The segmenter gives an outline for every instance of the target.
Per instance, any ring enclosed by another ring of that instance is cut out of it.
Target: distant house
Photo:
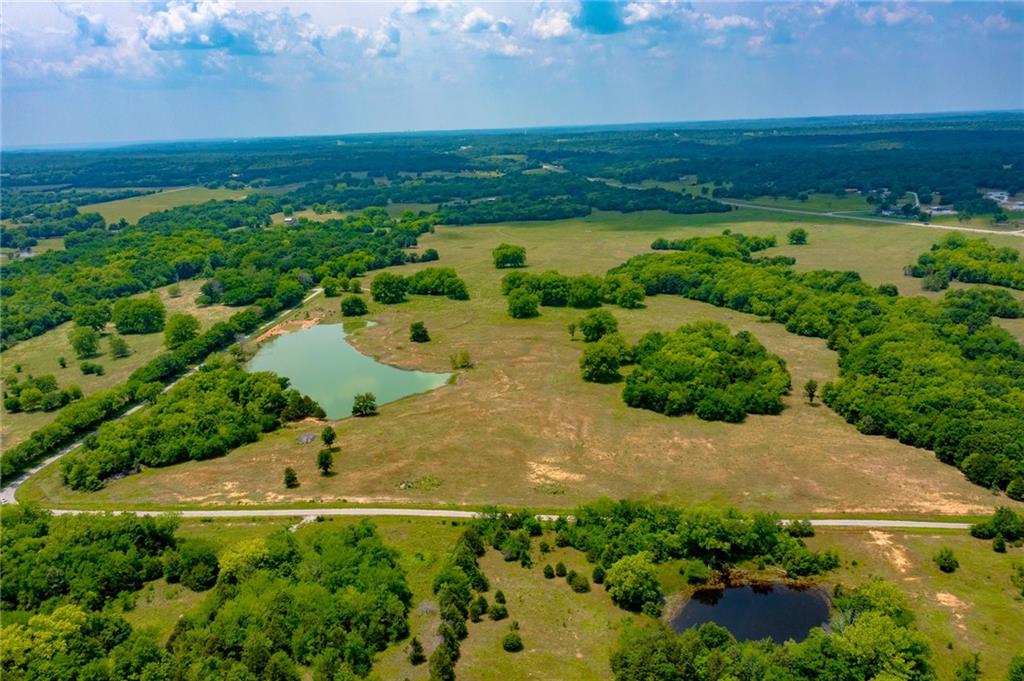
[[[293,225],[297,223],[297,219],[294,217],[286,217],[284,221],[286,225]]]

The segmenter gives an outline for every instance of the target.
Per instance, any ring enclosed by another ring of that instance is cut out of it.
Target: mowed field
[[[112,324],[107,326],[100,343],[100,354],[87,360],[102,365],[106,371],[102,376],[82,374],[79,367],[82,360],[78,359],[68,340],[68,334],[73,328],[73,322],[67,322],[43,334],[19,343],[0,355],[4,377],[14,374],[21,380],[30,375],[38,376],[52,374],[61,389],[69,385],[78,385],[87,394],[125,382],[131,373],[165,350],[163,333],[124,336],[133,352],[127,358],[115,359],[110,355],[108,337],[117,332]],[[200,307],[193,303],[203,282],[195,280],[183,282],[179,285],[181,296],[171,298],[168,286],[155,291],[166,306],[168,316],[181,311],[198,317],[203,329],[234,314],[238,309],[221,306]],[[0,412],[3,449],[13,446],[30,436],[33,431],[55,419],[60,410],[10,413],[5,410]],[[61,369],[58,359],[64,357],[68,365]]]
[[[320,430],[319,423],[294,424],[219,459],[151,470],[116,481],[97,493],[72,493],[60,485],[56,467],[49,467],[20,489],[19,499],[78,506],[182,507],[200,505],[346,503],[383,504],[495,504],[563,509],[601,496],[647,498],[686,503],[718,502],[791,514],[889,514],[930,516],[983,513],[1008,500],[967,482],[957,470],[936,460],[934,454],[879,437],[865,437],[823,405],[808,405],[797,393],[789,396],[781,416],[751,416],[742,424],[708,423],[691,416],[673,418],[624,406],[619,385],[590,385],[579,378],[578,362],[583,343],[570,340],[565,325],[583,315],[577,310],[545,308],[536,320],[510,320],[489,251],[502,240],[527,246],[530,272],[601,273],[632,255],[645,252],[655,236],[678,237],[732,231],[783,236],[797,221],[810,231],[809,246],[781,246],[775,251],[796,256],[799,269],[857,269],[871,284],[896,283],[904,295],[920,294],[920,281],[904,277],[901,269],[946,232],[922,227],[857,224],[746,210],[710,217],[604,213],[577,220],[439,229],[421,240],[421,246],[438,248],[443,266],[454,267],[469,285],[471,301],[419,297],[397,306],[369,305],[374,326],[356,331],[352,340],[360,350],[398,367],[448,371],[450,355],[466,349],[477,365],[446,387],[384,406],[376,418],[338,420],[340,454],[336,455],[336,476],[320,477],[315,469],[316,445],[298,446],[297,435]],[[659,296],[639,310],[611,309],[628,339],[704,318],[749,331],[786,360],[796,387],[813,377],[822,383],[837,376],[836,356],[822,340],[799,337],[758,318],[675,297]],[[316,297],[294,314],[337,322],[338,300]],[[434,340],[424,345],[408,342],[409,323],[424,320]],[[281,483],[284,467],[295,467],[302,485],[289,491]],[[995,243],[1022,248],[1016,237],[991,237]],[[405,275],[425,265],[394,268]]]
[[[81,212],[95,212],[101,214],[108,223],[118,222],[122,218],[133,224],[146,214],[185,205],[201,203],[211,200],[241,199],[245,197],[247,190],[211,189],[203,187],[182,187],[168,189],[152,194],[113,201],[87,205],[80,208]]]
[[[826,529],[807,541],[815,549],[832,548],[840,553],[842,567],[818,580],[828,590],[838,583],[851,588],[879,577],[896,583],[907,595],[919,629],[929,638],[939,679],[953,681],[955,667],[972,652],[980,652],[984,679],[1002,679],[1010,657],[1024,651],[1024,632],[1017,625],[1022,598],[1009,579],[1013,565],[1024,560],[1024,549],[1011,548],[1008,554],[994,554],[988,542],[973,539],[963,533]],[[498,588],[506,594],[509,619],[467,624],[470,634],[462,643],[457,672],[460,678],[500,681],[511,678],[579,680],[612,679],[609,660],[627,620],[640,624],[650,621],[615,607],[602,587],[592,583],[591,593],[575,594],[562,579],[544,579],[542,566],[563,561],[568,568],[589,576],[593,566],[575,549],[554,547],[550,554],[540,554],[539,539],[555,544],[550,533],[534,541],[532,569],[505,561],[492,549],[479,561],[491,584],[488,602]],[[422,518],[374,518],[372,522],[388,545],[397,550],[413,594],[409,634],[420,639],[428,655],[436,646],[439,615],[431,585],[462,528],[457,521]],[[159,640],[166,640],[179,616],[194,608],[208,595],[158,580],[146,585],[125,617],[135,626],[153,629]],[[295,526],[298,518],[255,519],[183,520],[177,535],[211,541],[222,551],[236,543]],[[429,676],[428,665],[411,666],[407,660],[408,640],[391,647],[376,657],[373,671],[378,678],[424,680]],[[677,600],[683,585],[675,564],[661,565],[662,587],[670,603]],[[940,572],[930,559],[944,545],[953,549],[962,567],[950,576]],[[501,649],[501,639],[512,621],[518,621],[525,650],[512,655]],[[323,524],[307,524],[297,529],[300,535],[322,526],[341,528],[360,521],[353,518],[327,518]]]

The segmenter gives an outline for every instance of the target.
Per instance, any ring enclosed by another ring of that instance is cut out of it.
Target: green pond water
[[[249,371],[271,371],[290,380],[291,386],[316,400],[325,411],[328,418],[335,419],[350,416],[354,396],[359,393],[370,392],[374,394],[378,405],[394,401],[406,396],[434,389],[446,383],[451,374],[403,370],[379,362],[372,357],[363,355],[347,342],[344,327],[340,323],[317,326],[278,336],[261,347],[248,365]]]

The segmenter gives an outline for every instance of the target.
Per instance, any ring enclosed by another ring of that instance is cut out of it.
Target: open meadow
[[[200,203],[211,200],[239,199],[246,197],[246,190],[216,189],[209,189],[205,187],[180,187],[165,189],[153,194],[87,205],[82,207],[82,212],[98,212],[109,224],[124,219],[130,223],[135,223],[142,217],[150,213],[180,206]]]
[[[313,503],[518,505],[564,509],[599,496],[649,498],[680,502],[720,502],[790,514],[943,515],[984,513],[1007,500],[973,484],[929,453],[885,438],[864,436],[823,405],[810,405],[796,392],[785,398],[786,409],[779,416],[750,416],[742,425],[703,421],[691,416],[674,418],[624,406],[620,386],[583,383],[577,365],[583,342],[571,340],[565,326],[583,314],[578,310],[545,307],[535,320],[509,319],[489,251],[503,240],[528,249],[528,272],[600,273],[645,250],[654,238],[715,234],[726,228],[742,233],[784,235],[797,221],[811,232],[809,246],[780,246],[772,251],[795,256],[799,269],[856,269],[871,284],[895,283],[904,295],[921,294],[920,281],[903,276],[902,269],[946,232],[922,227],[857,224],[745,210],[710,216],[597,213],[587,219],[438,229],[421,239],[421,248],[437,248],[443,266],[453,267],[468,284],[471,301],[416,296],[394,307],[368,303],[375,326],[355,331],[351,340],[362,351],[398,367],[445,372],[452,354],[467,349],[476,365],[440,389],[383,406],[379,417],[336,421],[339,437],[335,476],[321,478],[315,468],[317,446],[296,444],[299,434],[319,431],[320,423],[296,423],[218,459],[149,470],[115,481],[95,494],[64,489],[53,465],[22,486],[18,498],[59,505],[148,507],[255,504],[280,505]],[[823,383],[837,375],[836,356],[822,340],[797,336],[755,317],[676,297],[659,296],[637,311],[611,308],[628,340],[704,318],[752,331],[768,349],[785,359],[797,387],[811,377]],[[339,299],[317,296],[292,315],[336,323]],[[408,324],[421,319],[430,331],[431,343],[409,343]],[[296,468],[301,486],[287,490],[280,481],[285,466]],[[1022,248],[1017,237],[991,237],[994,243]],[[427,265],[394,268],[404,274]]]

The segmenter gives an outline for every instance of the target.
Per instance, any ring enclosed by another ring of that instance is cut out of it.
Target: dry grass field
[[[929,452],[861,434],[824,406],[807,404],[798,394],[789,396],[781,416],[752,416],[743,424],[708,423],[693,417],[672,418],[624,406],[618,386],[583,383],[576,367],[583,343],[570,340],[565,326],[582,312],[545,308],[536,320],[510,320],[489,251],[502,240],[527,246],[529,271],[603,272],[634,254],[644,252],[653,238],[717,233],[727,226],[735,231],[783,236],[793,223],[780,214],[739,211],[723,216],[671,216],[664,214],[599,214],[580,220],[439,229],[422,239],[422,247],[438,248],[442,265],[454,267],[467,282],[473,299],[463,302],[419,296],[400,306],[370,305],[370,317],[379,324],[354,332],[353,341],[360,350],[399,367],[447,371],[452,353],[467,349],[477,366],[460,374],[454,384],[382,407],[379,417],[337,421],[340,448],[334,477],[320,477],[315,470],[316,445],[298,446],[297,435],[318,430],[319,424],[295,424],[219,459],[151,470],[119,480],[96,494],[72,493],[61,486],[54,466],[21,489],[19,498],[71,505],[129,506],[335,503],[503,505],[564,508],[601,496],[651,498],[683,502],[713,501],[792,514],[895,514],[923,516],[982,513],[1007,500],[971,484]],[[796,256],[799,268],[858,269],[869,283],[896,283],[906,296],[920,293],[920,282],[902,276],[902,268],[944,233],[919,227],[816,222],[797,218],[810,232],[810,245],[777,249]],[[769,350],[785,358],[796,386],[813,377],[823,383],[836,375],[836,357],[821,340],[800,337],[753,317],[665,295],[649,299],[645,310],[613,309],[627,338],[709,317],[755,333]],[[316,298],[294,314],[337,321],[338,299]],[[409,323],[423,319],[434,339],[428,344],[408,343]],[[302,485],[289,491],[280,482],[285,466],[296,468]],[[1022,247],[1017,237],[992,237],[997,243]],[[405,274],[423,265],[396,268]]]

